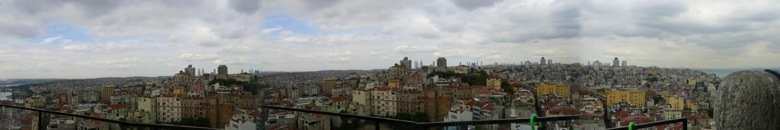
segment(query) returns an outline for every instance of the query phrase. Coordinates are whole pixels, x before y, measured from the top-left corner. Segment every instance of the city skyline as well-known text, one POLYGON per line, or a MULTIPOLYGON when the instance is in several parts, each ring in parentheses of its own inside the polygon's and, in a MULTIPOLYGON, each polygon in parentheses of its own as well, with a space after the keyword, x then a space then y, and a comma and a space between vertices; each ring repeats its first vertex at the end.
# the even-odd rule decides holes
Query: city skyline
POLYGON ((72 1, 2 0, 0 7, 0 32, 0 79, 29 78, 81 78, 172 75, 191 64, 208 72, 222 64, 230 67, 229 73, 237 73, 241 70, 258 69, 265 71, 300 71, 365 69, 385 69, 405 57, 414 62, 421 61, 423 65, 428 65, 439 57, 446 57, 450 66, 481 60, 485 65, 495 63, 518 63, 526 61, 538 62, 542 56, 557 63, 579 63, 585 65, 589 61, 611 62, 614 57, 629 61, 628 65, 669 67, 706 68, 776 68, 779 63, 770 59, 780 59, 780 40, 772 35, 780 33, 779 9, 772 6, 780 4, 776 1, 729 2, 725 1, 645 1, 641 2, 623 1, 513 1, 501 0, 475 1, 458 0, 412 1, 355 1, 345 0, 323 1, 263 1, 247 0, 225 1, 106 1, 96 2, 72 1))

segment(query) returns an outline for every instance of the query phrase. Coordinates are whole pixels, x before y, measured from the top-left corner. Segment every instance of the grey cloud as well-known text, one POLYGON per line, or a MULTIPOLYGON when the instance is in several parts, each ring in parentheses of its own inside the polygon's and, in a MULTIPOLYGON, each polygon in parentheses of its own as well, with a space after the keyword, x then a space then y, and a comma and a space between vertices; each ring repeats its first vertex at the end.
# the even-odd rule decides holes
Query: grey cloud
POLYGON ((77 3, 82 6, 84 10, 83 11, 90 16, 95 17, 93 16, 98 16, 112 12, 114 10, 119 7, 120 3, 124 1, 120 0, 74 0, 75 3, 77 3))
POLYGON ((0 36, 10 36, 20 38, 32 38, 37 36, 42 33, 42 31, 39 26, 31 25, 25 25, 5 23, 0 22, 0 36))
POLYGON ((637 25, 645 27, 651 31, 666 32, 671 33, 688 35, 691 34, 708 34, 726 32, 733 32, 742 31, 747 29, 745 25, 738 24, 734 23, 726 22, 725 21, 721 23, 713 25, 704 25, 706 24, 692 22, 688 23, 683 23, 674 21, 670 21, 660 20, 658 21, 645 20, 641 21, 637 21, 637 25))
POLYGON ((71 3, 77 5, 80 10, 86 14, 92 17, 101 15, 109 13, 120 6, 121 0, 57 0, 53 1, 43 0, 22 0, 20 1, 14 1, 14 7, 24 11, 29 14, 34 15, 44 12, 52 11, 54 9, 71 3))
POLYGON ((478 8, 492 6, 496 3, 502 0, 452 0, 453 3, 457 6, 466 10, 468 10, 470 11, 478 8))
POLYGON ((37 0, 23 0, 19 1, 10 1, 13 3, 13 7, 29 14, 35 15, 39 13, 48 11, 54 8, 54 7, 58 7, 61 4, 65 2, 63 1, 57 1, 37 0))
POLYGON ((553 20, 552 19, 553 27, 556 33, 546 36, 549 38, 569 38, 579 36, 580 30, 581 32, 582 27, 580 19, 581 17, 581 13, 580 4, 574 2, 577 1, 568 1, 564 2, 560 2, 554 3, 559 6, 558 10, 554 10, 551 16, 553 20))
POLYGON ((305 2, 308 8, 312 10, 318 10, 324 8, 330 7, 343 1, 341 0, 303 0, 303 2, 305 2))
POLYGON ((732 19, 732 20, 736 21, 745 22, 770 22, 778 20, 779 17, 780 19, 780 10, 768 10, 770 11, 765 11, 751 14, 747 13, 743 15, 738 16, 732 19))
POLYGON ((232 9, 238 12, 246 14, 253 14, 259 9, 261 0, 230 0, 229 2, 232 9))
POLYGON ((671 17, 676 16, 682 13, 687 11, 688 7, 686 4, 681 1, 656 1, 658 2, 644 3, 636 3, 633 7, 633 13, 644 20, 654 20, 659 19, 665 17, 671 17))

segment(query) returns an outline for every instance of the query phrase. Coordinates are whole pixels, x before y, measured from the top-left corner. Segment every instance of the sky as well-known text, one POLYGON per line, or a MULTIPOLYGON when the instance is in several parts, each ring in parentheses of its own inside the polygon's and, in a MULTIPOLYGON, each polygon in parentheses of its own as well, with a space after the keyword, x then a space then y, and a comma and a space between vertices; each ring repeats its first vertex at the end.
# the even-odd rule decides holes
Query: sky
POLYGON ((171 76, 190 64, 210 72, 221 64, 228 65, 230 74, 252 69, 266 71, 298 71, 364 69, 386 69, 405 57, 430 65, 438 57, 446 57, 450 66, 476 61, 484 63, 517 63, 528 60, 537 63, 542 56, 556 63, 585 63, 597 60, 610 63, 615 56, 631 65, 644 66, 701 68, 737 68, 778 67, 780 60, 780 14, 779 1, 767 0, 736 1, 716 0, 656 0, 652 1, 574 0, 343 0, 143 0, 0 0, 0 79, 19 78, 83 78, 139 76, 171 76))

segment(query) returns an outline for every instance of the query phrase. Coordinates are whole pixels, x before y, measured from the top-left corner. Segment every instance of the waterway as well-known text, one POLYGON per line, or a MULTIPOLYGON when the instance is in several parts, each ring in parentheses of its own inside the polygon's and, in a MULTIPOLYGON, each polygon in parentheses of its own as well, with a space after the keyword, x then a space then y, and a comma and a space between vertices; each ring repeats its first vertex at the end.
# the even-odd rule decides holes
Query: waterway
POLYGON ((12 92, 0 92, 0 100, 10 100, 10 96, 12 95, 12 92))

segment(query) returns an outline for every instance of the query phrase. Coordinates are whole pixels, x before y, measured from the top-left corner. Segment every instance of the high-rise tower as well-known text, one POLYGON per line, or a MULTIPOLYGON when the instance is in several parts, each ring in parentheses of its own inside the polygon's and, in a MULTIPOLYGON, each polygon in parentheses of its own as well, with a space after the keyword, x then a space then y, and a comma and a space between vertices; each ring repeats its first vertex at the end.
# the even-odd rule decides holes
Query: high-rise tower
POLYGON ((217 74, 220 75, 227 75, 228 73, 228 69, 226 65, 219 65, 218 68, 217 74))
POLYGON ((616 56, 613 61, 613 64, 611 65, 616 66, 620 66, 620 61, 616 56))
POLYGON ((408 57, 404 57, 403 60, 400 61, 400 65, 405 67, 406 69, 410 70, 412 69, 411 60, 408 59, 408 57))
POLYGON ((437 62, 436 65, 438 68, 446 68, 447 66, 447 62, 445 57, 439 57, 436 62, 437 62))

